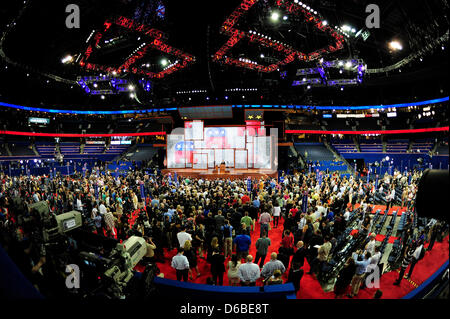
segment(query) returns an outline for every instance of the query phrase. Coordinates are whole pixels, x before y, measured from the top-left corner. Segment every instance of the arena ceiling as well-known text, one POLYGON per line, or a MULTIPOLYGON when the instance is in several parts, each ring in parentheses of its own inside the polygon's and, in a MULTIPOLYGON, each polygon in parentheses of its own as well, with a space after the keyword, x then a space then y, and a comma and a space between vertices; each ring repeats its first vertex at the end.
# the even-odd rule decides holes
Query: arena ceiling
MULTIPOLYGON (((305 103, 326 96, 328 100, 354 98, 355 87, 350 87, 343 92, 337 87, 309 90, 305 87, 293 87, 292 82, 298 79, 297 69, 316 67, 318 60, 304 61, 297 59, 271 72, 263 72, 215 61, 213 57, 231 36, 220 32, 224 22, 243 1, 236 0, 193 1, 123 0, 77 1, 81 15, 79 30, 66 28, 66 6, 74 1, 38 1, 28 0, 0 9, 3 57, 1 67, 0 100, 31 105, 42 104, 85 105, 93 106, 112 105, 120 106, 180 103, 228 103, 239 97, 241 103, 276 103, 280 98, 285 103, 305 103), (92 34, 104 29, 106 21, 115 21, 120 16, 164 32, 164 43, 194 58, 184 68, 159 78, 124 72, 120 77, 136 86, 135 99, 127 94, 107 95, 106 99, 86 93, 76 81, 78 77, 103 75, 107 73, 99 70, 89 70, 79 64, 92 40, 92 34), (236 88, 259 88, 254 92, 238 92, 234 95, 228 90, 236 88), (151 89, 139 88, 139 80, 149 81, 151 89), (62 59, 69 55, 78 60, 71 63, 61 63, 62 59), (201 90, 189 95, 176 93, 201 90)), ((436 45, 436 40, 448 34, 447 1, 391 0, 368 1, 346 0, 312 0, 307 2, 331 26, 350 26, 354 31, 348 31, 350 37, 344 37, 343 48, 323 55, 324 61, 361 59, 369 69, 385 68, 394 65, 415 54, 415 58, 404 66, 389 71, 365 75, 364 81, 356 87, 364 95, 380 98, 380 86, 388 96, 401 88, 416 93, 419 85, 430 98, 448 94, 447 88, 441 84, 447 77, 447 43, 436 45), (381 28, 369 30, 370 34, 366 40, 354 34, 365 32, 366 8, 372 2, 380 7, 381 28), (403 50, 393 51, 387 44, 396 39, 403 45, 403 50), (387 89, 394 84, 394 90, 387 89)), ((253 30, 305 53, 333 44, 333 39, 300 16, 281 11, 279 21, 270 20, 277 2, 273 0, 258 0, 257 4, 240 17, 236 27, 246 31, 253 30)), ((120 67, 138 49, 141 41, 139 34, 121 26, 116 25, 103 34, 101 49, 95 51, 90 62, 104 66, 120 67)), ((240 41, 226 53, 237 59, 244 58, 267 65, 284 58, 276 50, 248 41, 240 41)), ((158 74, 180 57, 166 54, 157 48, 152 48, 136 64, 149 74, 158 74)))

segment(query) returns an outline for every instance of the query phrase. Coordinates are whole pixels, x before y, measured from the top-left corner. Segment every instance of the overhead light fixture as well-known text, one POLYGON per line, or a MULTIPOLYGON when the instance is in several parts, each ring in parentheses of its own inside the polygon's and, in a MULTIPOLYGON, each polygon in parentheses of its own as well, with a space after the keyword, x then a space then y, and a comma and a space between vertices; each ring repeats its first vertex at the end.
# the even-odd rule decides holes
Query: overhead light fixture
POLYGON ((346 25, 345 24, 342 28, 343 31, 347 32, 351 31, 352 28, 350 26, 346 25))
POLYGON ((101 99, 104 100, 105 98, 105 96, 103 95, 101 95, 101 99))
POLYGON ((283 16, 283 20, 285 21, 289 18, 287 16, 283 16))
POLYGON ((133 85, 129 85, 128 88, 130 91, 134 91, 134 86, 133 85))
POLYGON ((130 95, 130 98, 134 98, 135 97, 134 93, 130 93, 129 97, 130 95))
POLYGON ((271 20, 274 21, 274 22, 279 20, 280 14, 277 12, 272 12, 271 16, 270 17, 271 20))
POLYGON ((326 26, 328 23, 325 19, 322 23, 322 25, 326 26))
POLYGON ((62 59, 61 62, 65 64, 69 63, 73 61, 73 57, 70 55, 68 55, 62 59))
POLYGON ((395 40, 389 43, 389 47, 393 50, 402 50, 403 48, 403 47, 399 41, 395 40))
POLYGON ((162 65, 165 66, 169 63, 167 60, 168 59, 162 59, 161 62, 162 65))
POLYGON ((349 61, 344 65, 348 68, 352 67, 352 63, 353 62, 349 61))

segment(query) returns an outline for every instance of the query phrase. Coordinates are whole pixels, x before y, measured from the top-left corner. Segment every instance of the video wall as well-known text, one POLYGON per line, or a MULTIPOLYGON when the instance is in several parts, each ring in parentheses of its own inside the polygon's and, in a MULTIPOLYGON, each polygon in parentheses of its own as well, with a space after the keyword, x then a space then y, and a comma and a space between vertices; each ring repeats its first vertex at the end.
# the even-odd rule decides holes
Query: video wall
POLYGON ((240 169, 254 168, 261 169, 272 169, 276 158, 276 138, 271 135, 267 136, 266 129, 263 122, 255 121, 248 121, 246 126, 226 127, 204 127, 203 121, 186 121, 184 129, 177 129, 167 136, 167 168, 179 168, 210 169, 225 163, 226 167, 240 169))

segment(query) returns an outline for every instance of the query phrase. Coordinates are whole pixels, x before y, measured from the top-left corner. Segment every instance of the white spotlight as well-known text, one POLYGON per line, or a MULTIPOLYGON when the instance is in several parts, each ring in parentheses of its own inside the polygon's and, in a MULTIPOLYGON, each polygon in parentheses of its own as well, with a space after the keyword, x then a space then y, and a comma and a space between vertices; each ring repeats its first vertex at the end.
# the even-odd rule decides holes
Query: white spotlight
POLYGON ((393 50, 402 50, 403 48, 403 47, 399 41, 395 40, 389 43, 389 47, 393 50))
POLYGON ((278 21, 278 20, 280 16, 278 12, 273 12, 270 17, 272 21, 278 21))

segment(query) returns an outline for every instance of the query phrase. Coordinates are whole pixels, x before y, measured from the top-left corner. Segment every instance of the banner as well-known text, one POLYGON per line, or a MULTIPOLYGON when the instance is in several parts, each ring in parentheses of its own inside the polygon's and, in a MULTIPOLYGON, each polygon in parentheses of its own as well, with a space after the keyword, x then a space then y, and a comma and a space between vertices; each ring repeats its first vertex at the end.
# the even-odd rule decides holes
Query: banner
POLYGON ((99 192, 97 183, 94 183, 94 187, 95 197, 98 201, 99 196, 99 192))
POLYGON ((378 174, 376 176, 375 187, 376 191, 378 188, 378 174))
POLYGON ((369 167, 369 169, 367 173, 367 185, 369 183, 370 179, 371 167, 369 167))
POLYGON ((145 192, 144 185, 143 181, 140 181, 140 186, 141 198, 143 202, 145 199, 145 192))
POLYGON ((303 194, 302 205, 302 209, 303 213, 306 213, 307 212, 308 202, 308 193, 306 190, 303 194))
POLYGON ((248 192, 250 192, 252 188, 252 182, 250 177, 248 177, 247 182, 247 188, 248 192))

